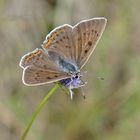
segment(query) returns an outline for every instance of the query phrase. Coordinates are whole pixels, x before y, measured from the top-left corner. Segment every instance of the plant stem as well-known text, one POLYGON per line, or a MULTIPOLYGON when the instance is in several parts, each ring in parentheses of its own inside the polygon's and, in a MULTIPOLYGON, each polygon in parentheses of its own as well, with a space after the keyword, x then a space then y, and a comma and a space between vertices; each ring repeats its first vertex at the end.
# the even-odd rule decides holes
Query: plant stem
POLYGON ((27 127, 24 132, 22 136, 21 140, 25 140, 26 137, 32 125, 35 120, 35 119, 45 104, 51 95, 58 89, 59 85, 60 84, 55 84, 54 86, 44 98, 34 113, 30 121, 27 126, 27 127))

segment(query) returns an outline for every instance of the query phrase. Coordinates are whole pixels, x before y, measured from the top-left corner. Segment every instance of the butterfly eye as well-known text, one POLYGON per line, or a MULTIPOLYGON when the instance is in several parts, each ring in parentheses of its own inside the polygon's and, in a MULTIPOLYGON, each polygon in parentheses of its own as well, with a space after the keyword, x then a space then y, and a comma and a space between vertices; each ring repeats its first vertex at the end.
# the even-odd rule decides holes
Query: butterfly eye
POLYGON ((78 76, 78 75, 76 75, 75 77, 77 80, 78 76))

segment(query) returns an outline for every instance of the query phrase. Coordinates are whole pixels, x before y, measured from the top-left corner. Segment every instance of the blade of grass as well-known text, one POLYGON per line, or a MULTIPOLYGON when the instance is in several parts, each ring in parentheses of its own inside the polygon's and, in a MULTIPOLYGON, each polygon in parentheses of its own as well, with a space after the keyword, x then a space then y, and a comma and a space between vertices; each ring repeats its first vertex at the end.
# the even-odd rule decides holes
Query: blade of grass
POLYGON ((32 125, 35 120, 35 119, 45 104, 49 98, 58 88, 59 86, 60 88, 59 84, 55 84, 54 86, 44 98, 34 113, 32 117, 25 130, 22 136, 21 140, 25 140, 26 137, 32 125))
POLYGON ((59 82, 57 82, 57 83, 61 89, 69 95, 70 94, 68 89, 59 82))

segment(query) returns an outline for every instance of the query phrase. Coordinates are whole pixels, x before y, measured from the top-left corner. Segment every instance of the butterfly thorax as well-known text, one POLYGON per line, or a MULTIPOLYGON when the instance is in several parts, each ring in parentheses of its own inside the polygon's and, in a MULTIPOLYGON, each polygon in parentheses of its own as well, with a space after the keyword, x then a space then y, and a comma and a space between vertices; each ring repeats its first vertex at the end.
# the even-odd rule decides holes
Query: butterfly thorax
POLYGON ((58 59, 57 60, 59 64, 59 67, 65 72, 69 75, 70 75, 70 78, 65 79, 61 80, 60 81, 61 84, 69 89, 79 88, 80 87, 85 85, 85 83, 81 80, 82 74, 81 74, 79 69, 77 65, 75 65, 77 64, 63 58, 58 57, 60 58, 58 59))
POLYGON ((69 78, 63 79, 59 81, 61 84, 69 89, 79 88, 80 87, 85 85, 85 83, 81 80, 82 74, 80 74, 80 71, 78 65, 77 66, 76 62, 73 62, 61 56, 56 52, 50 51, 48 51, 48 53, 50 57, 50 59, 51 59, 56 63, 60 70, 68 74, 66 75, 69 75, 69 78))

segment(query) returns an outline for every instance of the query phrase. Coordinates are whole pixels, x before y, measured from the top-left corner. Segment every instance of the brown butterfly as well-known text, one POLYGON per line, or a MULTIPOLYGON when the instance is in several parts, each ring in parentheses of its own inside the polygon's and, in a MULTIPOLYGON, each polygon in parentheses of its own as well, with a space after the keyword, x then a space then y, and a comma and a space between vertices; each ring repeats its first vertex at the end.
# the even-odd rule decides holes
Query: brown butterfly
POLYGON ((40 85, 59 81, 61 84, 68 88, 70 92, 71 97, 71 99, 73 94, 72 89, 77 88, 78 88, 85 85, 85 81, 84 83, 81 79, 82 75, 83 76, 80 71, 85 64, 88 60, 96 46, 105 28, 107 20, 103 17, 98 17, 100 18, 93 18, 88 20, 84 20, 73 26, 66 24, 63 25, 56 28, 48 34, 45 40, 41 46, 41 48, 38 48, 31 52, 23 56, 21 60, 19 65, 23 68, 23 75, 22 77, 23 83, 30 86, 35 85, 40 85))

